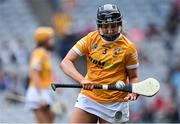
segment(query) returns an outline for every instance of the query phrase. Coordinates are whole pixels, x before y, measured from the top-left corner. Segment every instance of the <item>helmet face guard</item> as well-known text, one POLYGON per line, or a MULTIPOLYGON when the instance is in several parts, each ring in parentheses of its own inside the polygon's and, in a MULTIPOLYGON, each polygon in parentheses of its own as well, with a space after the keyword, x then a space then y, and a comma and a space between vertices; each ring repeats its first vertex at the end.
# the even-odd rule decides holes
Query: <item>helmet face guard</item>
POLYGON ((122 31, 122 18, 120 12, 117 7, 117 6, 109 4, 105 4, 107 5, 104 5, 98 8, 97 17, 97 25, 99 33, 102 37, 104 40, 109 41, 113 41, 117 39, 122 31))

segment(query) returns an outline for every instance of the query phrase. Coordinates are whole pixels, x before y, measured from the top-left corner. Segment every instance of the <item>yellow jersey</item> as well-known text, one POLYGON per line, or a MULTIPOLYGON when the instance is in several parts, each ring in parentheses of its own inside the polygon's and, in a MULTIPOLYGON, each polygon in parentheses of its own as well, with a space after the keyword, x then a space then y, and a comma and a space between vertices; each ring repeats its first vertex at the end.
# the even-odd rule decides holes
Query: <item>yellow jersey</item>
MULTIPOLYGON (((130 41, 122 34, 119 37, 115 42, 110 42, 103 40, 101 36, 98 32, 99 31, 93 31, 95 32, 91 32, 76 43, 72 49, 78 54, 81 56, 84 55, 87 57, 87 73, 85 78, 95 83, 96 84, 114 84, 119 80, 120 80, 124 81, 126 85, 128 82, 128 78, 126 69, 130 69, 137 68, 139 64, 137 51, 135 45, 130 41)), ((127 101, 123 99, 127 96, 127 92, 108 90, 101 90, 93 89, 92 91, 83 89, 82 88, 81 93, 90 98, 98 102, 123 102, 127 101)))
POLYGON ((39 47, 41 48, 36 48, 33 52, 31 56, 30 62, 30 86, 34 86, 34 81, 33 83, 31 75, 32 71, 31 70, 35 69, 35 70, 39 71, 40 75, 40 88, 47 89, 45 88, 50 88, 52 79, 52 67, 50 53, 44 48, 39 47))

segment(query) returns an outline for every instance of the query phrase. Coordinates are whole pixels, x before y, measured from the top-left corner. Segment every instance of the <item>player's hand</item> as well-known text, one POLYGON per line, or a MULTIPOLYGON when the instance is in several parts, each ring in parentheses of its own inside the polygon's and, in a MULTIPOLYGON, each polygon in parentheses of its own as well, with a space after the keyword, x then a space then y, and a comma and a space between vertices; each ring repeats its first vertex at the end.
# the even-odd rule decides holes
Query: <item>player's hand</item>
POLYGON ((88 90, 92 90, 94 86, 92 82, 86 79, 83 79, 80 83, 81 85, 82 83, 83 89, 88 90))
POLYGON ((123 99, 127 100, 131 100, 132 101, 137 99, 139 95, 135 93, 130 93, 123 99))

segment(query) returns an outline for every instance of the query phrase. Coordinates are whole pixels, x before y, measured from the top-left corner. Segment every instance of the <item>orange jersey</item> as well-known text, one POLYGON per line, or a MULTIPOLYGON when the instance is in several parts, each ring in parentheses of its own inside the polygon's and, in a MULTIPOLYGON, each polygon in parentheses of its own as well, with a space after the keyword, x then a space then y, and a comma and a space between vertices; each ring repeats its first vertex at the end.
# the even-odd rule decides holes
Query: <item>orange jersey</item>
POLYGON ((31 78, 31 72, 32 74, 31 70, 35 69, 35 70, 39 71, 40 75, 40 87, 43 88, 50 88, 51 83, 52 79, 52 67, 51 63, 50 54, 46 49, 42 48, 36 48, 33 52, 31 57, 30 64, 30 86, 34 86, 34 83, 31 78))
MULTIPOLYGON (((72 49, 78 54, 81 56, 84 55, 87 57, 87 70, 86 79, 87 79, 97 84, 115 84, 118 80, 122 80, 123 81, 127 84, 128 83, 127 78, 128 80, 126 69, 130 69, 137 68, 139 64, 138 63, 138 56, 136 48, 134 44, 130 41, 123 35, 121 34, 119 38, 119 39, 114 42, 108 42, 103 40, 97 31, 95 31, 90 33, 77 42, 72 49)), ((121 102, 125 101, 124 98, 127 94, 126 92, 109 90, 98 90, 94 89, 93 91, 81 89, 81 93, 89 97, 98 102, 116 102, 121 101, 121 102)))

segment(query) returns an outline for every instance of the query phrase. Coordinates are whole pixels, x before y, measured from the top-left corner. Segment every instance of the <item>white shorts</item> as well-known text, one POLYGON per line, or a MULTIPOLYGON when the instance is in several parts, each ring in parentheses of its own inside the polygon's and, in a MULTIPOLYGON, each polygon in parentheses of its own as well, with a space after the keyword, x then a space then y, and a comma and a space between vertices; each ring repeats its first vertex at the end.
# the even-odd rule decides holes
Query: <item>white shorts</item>
POLYGON ((49 89, 41 89, 41 96, 38 95, 40 94, 38 94, 36 89, 33 87, 29 87, 26 94, 26 102, 25 107, 29 109, 36 109, 40 108, 40 100, 43 99, 46 101, 47 105, 52 105, 53 101, 53 94, 51 90, 49 89))
POLYGON ((80 93, 78 96, 75 106, 76 107, 81 109, 87 112, 95 115, 111 123, 114 123, 125 122, 129 121, 129 102, 121 102, 105 103, 99 103, 95 101, 80 93))

